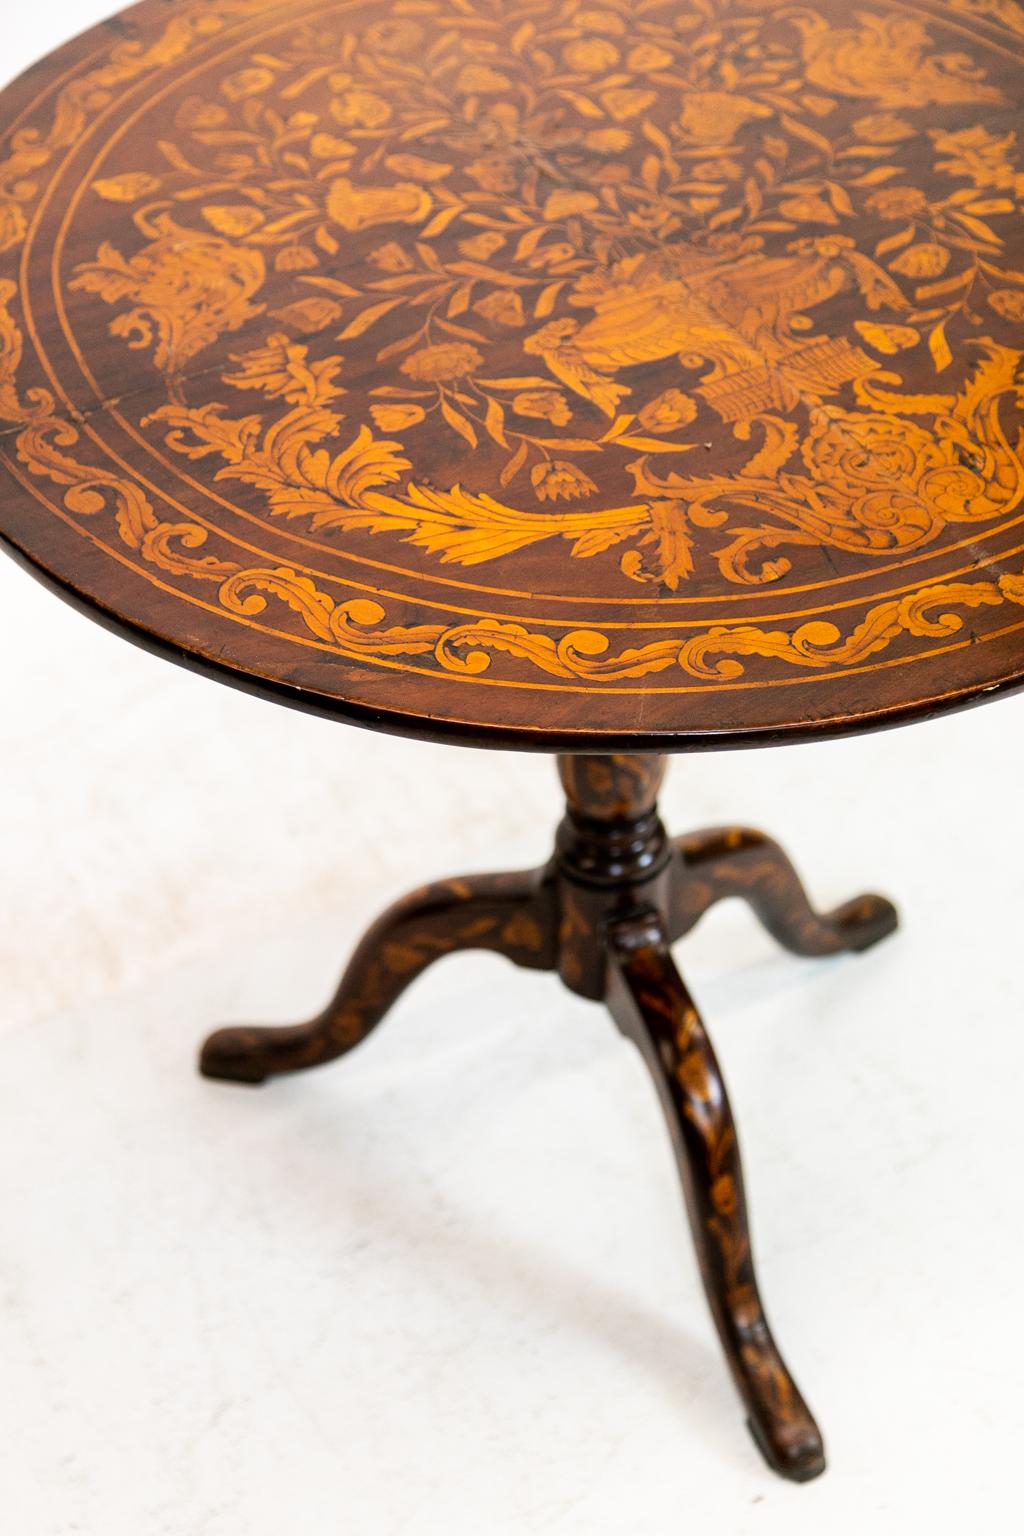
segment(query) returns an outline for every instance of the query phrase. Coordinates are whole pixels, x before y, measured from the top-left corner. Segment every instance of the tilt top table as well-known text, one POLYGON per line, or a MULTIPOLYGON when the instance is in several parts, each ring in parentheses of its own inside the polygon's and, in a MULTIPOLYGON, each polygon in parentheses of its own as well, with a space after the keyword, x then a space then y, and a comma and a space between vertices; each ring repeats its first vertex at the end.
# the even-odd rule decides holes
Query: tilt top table
POLYGON ((60 593, 127 637, 223 681, 341 720, 455 742, 557 751, 568 804, 551 862, 540 872, 449 880, 410 895, 369 930, 325 1012, 301 1027, 219 1030, 203 1047, 202 1071, 246 1083, 330 1060, 361 1042, 414 977, 441 955, 477 946, 558 975, 575 993, 605 1003, 649 1063, 670 1125, 709 1301, 757 1442, 778 1472, 806 1480, 825 1466, 820 1434, 769 1333, 753 1270, 736 1133, 712 1047, 669 949, 717 899, 744 896, 780 942, 801 955, 864 949, 895 927, 894 908, 873 895, 818 916, 779 846, 740 827, 669 839, 656 811, 665 752, 822 737, 926 716, 1024 682, 1024 143, 1024 12, 1014 0, 812 0, 567 0, 147 0, 54 53, 0 96, 0 533, 8 550, 60 593))

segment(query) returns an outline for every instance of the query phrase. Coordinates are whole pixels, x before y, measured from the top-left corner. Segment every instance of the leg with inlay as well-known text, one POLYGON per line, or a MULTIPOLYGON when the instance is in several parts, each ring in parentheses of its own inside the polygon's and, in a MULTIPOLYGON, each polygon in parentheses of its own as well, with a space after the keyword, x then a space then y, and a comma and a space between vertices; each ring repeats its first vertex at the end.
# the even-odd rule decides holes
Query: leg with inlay
POLYGON ((866 949, 893 931, 898 921, 896 909, 886 898, 873 894, 861 895, 824 914, 813 909, 802 883, 785 851, 772 839, 750 828, 714 828, 676 838, 668 930, 673 941, 687 933, 714 903, 735 896, 747 902, 780 945, 799 955, 819 956, 866 949))
POLYGON ((732 1373, 747 1408, 751 1431, 772 1469, 793 1480, 806 1482, 826 1467, 822 1437, 772 1337, 759 1292, 753 1262, 737 1133, 723 1080, 703 1023, 673 962, 661 919, 652 911, 617 925, 609 933, 609 1006, 622 1031, 637 1044, 653 1076, 668 1121, 707 1297, 732 1373))
POLYGON ((277 1027, 230 1027, 217 1031, 205 1042, 200 1059, 201 1072, 209 1077, 249 1083, 262 1083, 267 1076, 324 1064, 350 1050, 368 1035, 408 986, 433 962, 458 950, 490 949, 525 967, 553 970, 555 937, 549 890, 540 871, 514 874, 478 875, 438 882, 411 893, 388 910, 370 928, 354 952, 336 992, 324 1010, 308 1023, 277 1027))

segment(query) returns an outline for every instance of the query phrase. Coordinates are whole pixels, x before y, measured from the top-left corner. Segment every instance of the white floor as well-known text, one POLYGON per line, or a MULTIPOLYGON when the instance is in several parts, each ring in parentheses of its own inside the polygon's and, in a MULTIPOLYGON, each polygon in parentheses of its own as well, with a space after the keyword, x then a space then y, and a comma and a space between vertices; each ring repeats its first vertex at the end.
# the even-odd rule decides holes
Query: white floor
MULTIPOLYGON (((679 953, 716 1036, 743 1129, 763 1284, 782 1343, 828 1434, 832 1468, 819 1483, 794 1489, 765 1472, 747 1435, 703 1306, 663 1127, 642 1067, 598 1010, 489 956, 446 961, 413 990, 369 1045, 338 1067, 251 1091, 201 1081, 192 1070, 196 1042, 215 1021, 295 1019, 319 1005, 365 918, 404 886, 446 871, 531 864, 545 856, 559 800, 548 760, 446 750, 345 730, 246 699, 151 660, 71 614, 7 564, 0 568, 3 883, 0 887, 0 1521, 10 1536, 525 1536, 657 1536, 710 1522, 724 1536, 851 1536, 1017 1529, 1024 1356, 1021 1328, 1024 1021, 1020 992, 1024 875, 1016 817, 1024 749, 1024 699, 872 739, 676 762, 663 807, 677 829, 742 816, 786 840, 823 903, 875 885, 901 902, 903 932, 866 957, 807 963, 779 953, 740 906, 719 908, 679 953)), ((4 68, 10 72, 107 8, 93 0, 50 0, 4 18, 4 68)))

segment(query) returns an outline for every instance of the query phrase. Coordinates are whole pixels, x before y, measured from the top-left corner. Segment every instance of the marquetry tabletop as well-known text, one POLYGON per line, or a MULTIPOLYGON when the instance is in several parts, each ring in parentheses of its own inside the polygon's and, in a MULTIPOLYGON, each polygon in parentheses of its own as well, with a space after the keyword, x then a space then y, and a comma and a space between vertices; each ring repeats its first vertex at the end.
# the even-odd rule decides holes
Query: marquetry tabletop
POLYGON ((774 0, 284 0, 148 0, 63 47, 0 94, 0 537, 35 572, 100 619, 169 656, 248 688, 339 717, 428 735, 525 746, 681 748, 832 733, 910 717, 1024 682, 1024 12, 1015 0, 822 0, 790 5, 774 0))

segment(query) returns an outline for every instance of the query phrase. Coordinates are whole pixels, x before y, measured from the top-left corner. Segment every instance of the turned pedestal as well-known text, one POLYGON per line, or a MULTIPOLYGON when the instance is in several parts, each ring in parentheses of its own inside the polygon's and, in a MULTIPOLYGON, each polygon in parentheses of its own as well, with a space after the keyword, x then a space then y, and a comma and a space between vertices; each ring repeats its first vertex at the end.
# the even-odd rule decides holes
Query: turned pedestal
POLYGON ((785 852, 761 833, 732 825, 670 839, 659 816, 656 798, 666 762, 658 756, 577 755, 558 758, 567 804, 550 862, 538 871, 450 878, 411 893, 378 918, 357 948, 331 1002, 313 1021, 292 1027, 222 1029, 206 1040, 200 1066, 206 1076, 256 1084, 270 1076, 327 1063, 363 1042, 408 985, 434 960, 460 949, 493 949, 521 966, 557 972, 570 991, 606 1005, 622 1032, 638 1046, 651 1072, 668 1122, 708 1301, 754 1437, 772 1468, 795 1481, 813 1478, 826 1466, 821 1434, 773 1339, 758 1288, 750 1242, 741 1159, 733 1115, 708 1033, 671 955, 671 948, 718 899, 741 895, 782 945, 801 955, 823 955, 866 948, 894 930, 897 912, 882 896, 863 895, 826 914, 815 913, 785 852))

